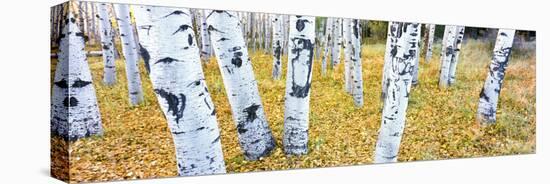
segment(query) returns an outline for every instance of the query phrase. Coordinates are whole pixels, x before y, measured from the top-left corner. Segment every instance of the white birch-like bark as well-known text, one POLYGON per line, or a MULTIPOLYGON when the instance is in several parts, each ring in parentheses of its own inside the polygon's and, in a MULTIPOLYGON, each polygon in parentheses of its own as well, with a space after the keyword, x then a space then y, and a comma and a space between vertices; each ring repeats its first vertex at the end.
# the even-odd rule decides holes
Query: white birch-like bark
POLYGON ((259 94, 257 83, 255 79, 251 61, 241 31, 241 25, 235 13, 231 11, 225 11, 216 10, 207 12, 207 22, 213 46, 225 87, 236 125, 240 144, 246 159, 255 160, 267 155, 274 149, 275 143, 265 115, 264 110, 259 94))
POLYGON ((140 35, 145 33, 148 44, 152 40, 159 40, 155 47, 147 47, 151 57, 151 69, 150 78, 160 106, 167 120, 175 144, 178 173, 181 176, 190 176, 226 173, 220 138, 220 132, 215 114, 215 108, 207 88, 201 64, 199 50, 192 24, 190 11, 186 9, 144 6, 140 6, 136 9, 136 24, 143 28, 147 26, 146 32, 142 30, 140 35))
POLYGON ((341 29, 342 23, 340 18, 335 18, 333 24, 333 41, 331 59, 332 59, 332 63, 331 63, 333 68, 340 63, 341 45, 341 29))
POLYGON ((433 45, 435 34, 435 29, 436 25, 434 24, 429 24, 429 33, 427 43, 428 41, 426 51, 425 61, 427 64, 431 60, 433 51, 433 45))
POLYGON ((406 115, 406 111, 408 104, 408 99, 411 86, 412 72, 415 63, 414 61, 418 51, 418 40, 416 34, 420 34, 420 25, 417 23, 405 23, 391 22, 390 36, 387 38, 392 40, 391 50, 388 56, 390 64, 387 71, 388 85, 388 94, 392 94, 387 96, 383 107, 381 128, 380 128, 375 151, 374 163, 379 163, 396 162, 400 144, 405 125, 406 115))
POLYGON ((99 26, 100 30, 103 61, 104 61, 104 70, 103 83, 107 85, 111 85, 115 84, 116 80, 116 71, 114 51, 115 46, 112 39, 112 32, 111 21, 109 16, 107 12, 108 5, 105 3, 96 3, 98 11, 99 26))
POLYGON ((418 34, 414 35, 416 40, 418 40, 416 47, 417 50, 415 60, 413 61, 414 63, 413 74, 412 85, 415 86, 418 84, 419 63, 420 57, 420 52, 421 52, 420 48, 421 32, 421 27, 423 26, 419 26, 418 29, 418 34))
POLYGON ((325 29, 325 33, 324 38, 325 36, 324 45, 324 51, 322 59, 322 73, 323 77, 326 73, 327 67, 327 62, 329 55, 330 50, 328 50, 332 48, 331 46, 331 42, 332 24, 332 18, 327 18, 326 20, 325 29))
POLYGON ((202 16, 201 17, 201 24, 200 28, 201 32, 200 31, 202 46, 201 51, 201 55, 204 59, 205 61, 209 61, 210 56, 212 55, 211 50, 212 52, 210 37, 207 30, 208 28, 208 26, 206 22, 206 10, 198 10, 201 11, 202 16))
POLYGON ((66 21, 61 35, 60 35, 58 59, 54 78, 54 82, 51 99, 51 130, 52 134, 60 136, 67 140, 71 141, 94 135, 101 135, 103 132, 101 119, 99 109, 97 102, 96 93, 85 53, 85 46, 84 35, 76 24, 76 20, 72 13, 68 13, 68 21, 66 21))
POLYGON ((450 64, 449 71, 448 84, 450 85, 454 84, 456 75, 456 69, 459 61, 459 57, 461 48, 462 42, 464 35, 465 27, 463 26, 457 26, 457 35, 454 44, 454 50, 452 59, 450 64))
POLYGON ((290 16, 289 24, 290 28, 289 35, 289 49, 287 71, 287 76, 285 102, 285 112, 283 142, 284 150, 286 154, 298 155, 307 154, 308 150, 307 145, 308 141, 309 111, 313 61, 313 52, 315 41, 315 17, 307 16, 300 16, 290 16))
POLYGON ((281 78, 282 74, 282 63, 281 59, 282 45, 282 15, 274 15, 272 20, 273 24, 273 55, 273 62, 272 75, 273 79, 279 80, 281 78))
POLYGON ((129 5, 123 4, 114 4, 115 8, 115 12, 121 38, 123 54, 124 56, 126 68, 126 74, 128 82, 128 87, 130 103, 132 105, 137 105, 143 101, 143 95, 141 82, 139 70, 138 65, 138 50, 135 39, 130 19, 129 9, 129 5))
POLYGON ((351 71, 351 49, 352 45, 351 40, 350 25, 351 27, 351 19, 342 19, 343 23, 342 22, 343 28, 343 38, 342 38, 344 45, 343 43, 344 53, 344 88, 347 93, 351 94, 352 90, 352 83, 351 76, 352 78, 351 71))
POLYGON ((446 31, 447 29, 446 35, 443 40, 444 46, 442 49, 441 65, 440 69, 439 86, 441 88, 445 88, 449 86, 449 72, 451 64, 452 61, 455 54, 455 48, 454 44, 456 39, 457 33, 457 26, 451 25, 450 26, 446 26, 446 31))
POLYGON ((362 68, 361 51, 361 42, 360 25, 360 21, 356 19, 352 19, 350 23, 351 24, 350 35, 350 41, 351 45, 350 50, 350 72, 351 78, 350 76, 351 86, 351 93, 353 97, 355 106, 358 107, 362 107, 364 103, 363 90, 362 68))
POLYGON ((157 53, 150 51, 157 51, 159 43, 157 42, 157 38, 153 37, 151 32, 152 32, 154 24, 152 15, 151 10, 152 6, 140 5, 132 5, 136 26, 137 34, 139 38, 139 43, 138 45, 139 53, 144 62, 146 70, 150 73, 150 67, 151 61, 152 55, 157 53))
POLYGON ((395 44, 394 38, 392 38, 392 28, 396 29, 399 24, 395 24, 392 22, 388 22, 387 40, 386 45, 384 60, 384 63, 382 75, 382 89, 381 100, 384 104, 387 96, 387 92, 389 81, 387 74, 388 75, 391 63, 390 56, 391 51, 395 44))
POLYGON ((493 51, 493 55, 491 63, 489 67, 489 72, 484 84, 484 86, 480 94, 480 96, 477 114, 477 119, 479 123, 486 124, 492 124, 496 123, 496 114, 499 96, 504 78, 506 69, 508 64, 509 58, 512 48, 515 32, 515 30, 507 29, 499 29, 498 35, 496 40, 495 47, 493 51))

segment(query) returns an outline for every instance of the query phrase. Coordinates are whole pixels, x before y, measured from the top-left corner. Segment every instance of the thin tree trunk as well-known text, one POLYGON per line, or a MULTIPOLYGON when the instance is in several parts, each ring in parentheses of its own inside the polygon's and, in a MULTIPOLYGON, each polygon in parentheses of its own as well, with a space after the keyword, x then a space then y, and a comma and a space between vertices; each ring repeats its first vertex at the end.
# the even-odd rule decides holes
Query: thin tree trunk
POLYGON ((350 51, 350 57, 351 55, 350 62, 351 67, 350 69, 351 79, 350 77, 351 83, 351 93, 353 97, 354 101, 356 107, 362 107, 364 103, 363 94, 363 86, 362 71, 361 48, 360 22, 358 19, 351 20, 350 39, 351 44, 350 51))
POLYGON ((231 11, 225 11, 215 10, 207 12, 207 23, 209 26, 208 30, 212 40, 214 50, 219 66, 231 107, 234 120, 235 120, 240 144, 246 159, 255 160, 267 155, 275 148, 275 142, 268 124, 260 98, 257 83, 255 79, 251 61, 241 31, 241 25, 235 13, 231 11))
POLYGON ((202 16, 201 17, 201 24, 200 28, 201 32, 200 32, 202 40, 201 38, 202 45, 201 54, 201 55, 203 59, 207 62, 209 61, 211 54, 212 56, 211 49, 212 51, 211 44, 210 35, 209 35, 207 30, 208 28, 208 26, 206 22, 206 10, 198 10, 201 11, 202 16))
POLYGON ((457 35, 454 43, 454 47, 455 47, 452 59, 449 70, 449 80, 448 84, 451 85, 455 83, 456 71, 459 60, 459 58, 462 42, 463 40, 465 27, 463 26, 457 26, 457 35))
POLYGON ((439 87, 442 88, 447 88, 449 85, 449 72, 451 64, 452 61, 455 54, 455 48, 454 44, 456 39, 457 33, 457 26, 451 26, 446 26, 447 34, 443 41, 445 47, 442 48, 441 66, 440 70, 439 87))
POLYGON ((55 72, 51 103, 51 130, 52 134, 60 136, 67 140, 71 141, 94 135, 101 135, 103 132, 101 119, 91 73, 85 53, 85 46, 84 35, 76 24, 76 20, 71 12, 69 13, 68 19, 65 23, 59 44, 60 48, 58 53, 59 57, 55 72))
POLYGON ((418 84, 418 78, 419 68, 420 54, 421 50, 420 46, 421 34, 420 36, 422 26, 419 26, 418 29, 418 34, 414 35, 416 40, 418 40, 416 47, 417 50, 415 60, 412 62, 416 63, 414 64, 413 73, 412 85, 415 86, 418 84))
POLYGON ((274 15, 273 20, 273 62, 272 75, 273 79, 279 80, 281 78, 282 74, 281 54, 282 48, 282 15, 274 15))
POLYGON ((496 123, 496 114, 499 96, 504 78, 505 74, 512 48, 514 38, 515 30, 505 29, 500 29, 496 40, 495 47, 493 51, 493 55, 491 63, 489 67, 489 72, 487 77, 483 88, 480 94, 479 104, 477 114, 477 119, 479 123, 486 124, 492 124, 496 123))
POLYGON ((400 144, 405 124, 409 93, 411 86, 410 80, 412 80, 412 70, 414 66, 418 50, 418 40, 416 35, 420 33, 420 25, 417 23, 404 23, 390 22, 392 28, 389 39, 391 39, 391 48, 392 52, 389 55, 389 65, 387 70, 388 86, 388 94, 393 94, 386 97, 384 104, 381 127, 379 131, 378 139, 376 145, 374 162, 379 163, 396 162, 400 144))
POLYGON ((331 42, 332 24, 332 19, 330 18, 326 18, 325 31, 325 33, 324 38, 325 36, 324 45, 324 51, 322 59, 322 74, 323 76, 326 75, 327 66, 327 62, 329 55, 329 49, 331 48, 330 44, 331 42))
POLYGON ((107 3, 96 3, 98 11, 99 27, 101 34, 101 39, 102 53, 104 64, 104 70, 103 83, 107 85, 111 85, 115 84, 117 80, 116 77, 116 69, 114 51, 115 46, 112 39, 113 35, 112 34, 111 20, 107 12, 107 3))
POLYGON ((290 16, 289 51, 287 70, 287 81, 286 86, 284 124, 283 144, 285 153, 295 155, 307 154, 308 150, 307 144, 308 140, 309 107, 311 83, 312 78, 313 52, 315 41, 315 17, 307 16, 290 16))
POLYGON ((128 82, 128 87, 130 103, 132 105, 137 105, 143 101, 143 95, 140 76, 138 65, 138 53, 133 31, 130 19, 129 9, 128 5, 124 4, 114 4, 115 8, 115 12, 119 28, 121 38, 123 54, 126 62, 126 74, 128 82))
POLYGON ((167 120, 175 144, 178 172, 179 176, 189 176, 225 173, 225 164, 220 139, 220 133, 215 114, 215 108, 207 88, 202 69, 199 51, 192 23, 190 11, 186 9, 141 6, 136 9, 136 23, 142 28, 148 27, 147 32, 139 31, 141 35, 146 32, 147 38, 140 40, 155 44, 150 40, 157 40, 161 43, 156 47, 148 47, 151 57, 151 71, 150 75, 154 90, 161 108, 167 120))
POLYGON ((351 51, 352 44, 351 41, 351 32, 350 34, 351 19, 342 19, 343 21, 342 26, 343 24, 343 37, 344 59, 344 88, 347 93, 351 94, 352 92, 352 82, 351 77, 352 79, 351 70, 351 51))
POLYGON ((429 30, 426 31, 429 31, 427 44, 426 51, 425 62, 428 63, 429 63, 432 57, 433 45, 435 34, 435 29, 436 25, 434 24, 429 24, 429 30))

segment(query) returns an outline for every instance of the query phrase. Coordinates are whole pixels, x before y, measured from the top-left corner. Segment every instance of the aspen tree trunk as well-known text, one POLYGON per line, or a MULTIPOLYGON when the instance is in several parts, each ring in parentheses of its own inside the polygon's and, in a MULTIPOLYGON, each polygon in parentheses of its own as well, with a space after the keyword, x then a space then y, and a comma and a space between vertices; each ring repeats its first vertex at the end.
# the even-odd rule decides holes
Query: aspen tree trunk
POLYGON ((413 73, 412 85, 415 86, 418 84, 419 63, 420 58, 420 54, 421 50, 420 46, 421 34, 420 36, 422 26, 419 26, 418 29, 418 34, 414 35, 416 40, 418 40, 417 45, 415 46, 417 50, 415 60, 412 62, 416 63, 414 64, 413 73))
POLYGON ((374 163, 379 163, 396 162, 400 144, 405 124, 409 93, 411 86, 412 74, 412 70, 414 66, 418 50, 418 37, 420 26, 418 23, 403 23, 391 22, 389 26, 391 27, 388 39, 391 39, 391 51, 388 55, 390 64, 387 71, 388 85, 388 94, 393 94, 387 96, 384 103, 381 127, 379 131, 378 139, 376 145, 374 163))
POLYGON ((433 45, 435 34, 435 29, 436 25, 434 24, 429 24, 429 30, 426 31, 429 31, 427 44, 426 51, 425 62, 428 63, 429 63, 432 57, 433 45))
POLYGON ((322 74, 323 76, 326 75, 327 66, 327 62, 329 55, 329 49, 331 48, 330 44, 331 42, 332 24, 332 20, 331 18, 327 18, 326 20, 325 29, 325 33, 324 38, 325 36, 324 45, 324 51, 322 59, 322 74))
POLYGON ((486 124, 492 124, 496 123, 496 114, 499 96, 504 78, 510 55, 514 38, 515 30, 505 29, 499 29, 498 34, 493 52, 493 55, 491 63, 489 67, 489 72, 482 90, 480 96, 477 114, 477 119, 479 123, 486 124))
POLYGON ((351 37, 350 29, 351 23, 351 19, 342 19, 343 21, 342 26, 343 24, 343 37, 344 59, 344 88, 347 93, 351 94, 352 90, 351 69, 350 71, 351 65, 351 46, 352 48, 351 37))
POLYGON ((450 64, 449 73, 449 79, 448 84, 450 85, 454 84, 456 75, 456 70, 459 59, 460 52, 463 38, 464 36, 465 27, 463 26, 457 26, 457 35, 454 44, 454 50, 452 59, 450 64))
POLYGON ((353 97, 354 101, 356 107, 362 107, 364 103, 363 94, 363 88, 362 69, 361 50, 361 46, 360 21, 356 19, 351 19, 350 40, 351 45, 350 50, 350 63, 351 67, 350 70, 351 78, 350 76, 351 86, 351 93, 353 97))
POLYGON ((273 60, 272 77, 277 80, 281 78, 282 74, 281 54, 282 48, 282 19, 282 15, 274 15, 273 20, 273 50, 273 60))
POLYGON ((60 136, 67 140, 71 141, 94 135, 101 135, 103 132, 101 119, 97 101, 96 94, 87 60, 85 53, 85 46, 84 35, 76 24, 76 20, 71 12, 63 28, 59 45, 58 61, 55 72, 51 103, 51 130, 52 134, 60 136))
POLYGON ((144 5, 136 5, 132 6, 135 19, 137 33, 139 38, 139 43, 138 45, 139 53, 144 62, 146 70, 150 73, 150 68, 151 62, 156 60, 151 60, 158 49, 157 47, 159 46, 158 39, 152 36, 152 32, 154 24, 153 22, 152 7, 144 5))
POLYGON ((207 30, 208 28, 208 26, 206 22, 206 10, 198 10, 202 12, 201 21, 201 25, 200 30, 201 30, 200 34, 201 34, 202 47, 201 54, 205 61, 209 61, 211 54, 212 56, 211 50, 212 52, 210 37, 207 30))
POLYGON ((313 52, 315 41, 315 17, 307 16, 300 16, 290 16, 289 46, 289 50, 287 70, 287 77, 285 101, 285 114, 284 125, 283 144, 285 153, 291 155, 296 155, 307 154, 308 150, 307 144, 308 140, 309 107, 313 59, 313 52))
POLYGON ((115 84, 116 80, 116 71, 114 53, 114 48, 115 46, 112 39, 113 35, 112 34, 111 20, 107 12, 107 4, 103 3, 96 3, 98 11, 98 18, 100 23, 99 26, 101 34, 101 39, 102 53, 104 64, 104 70, 103 83, 107 85, 111 85, 115 84))
POLYGON ((241 25, 235 13, 231 11, 225 11, 215 10, 207 12, 207 23, 209 26, 208 30, 211 37, 214 50, 219 66, 231 107, 234 121, 235 119, 240 144, 246 159, 255 160, 267 155, 275 148, 275 142, 268 124, 260 98, 257 83, 255 79, 250 59, 248 55, 248 51, 241 33, 241 25))
POLYGON ((138 65, 138 52, 130 19, 129 9, 129 5, 121 4, 114 4, 115 8, 115 12, 121 38, 123 54, 126 62, 126 73, 128 84, 129 97, 131 105, 137 105, 143 101, 143 95, 140 76, 138 65))
POLYGON ((447 34, 444 38, 443 42, 445 47, 442 48, 441 66, 440 70, 439 87, 442 88, 447 88, 449 85, 449 72, 451 64, 452 61, 455 54, 455 49, 454 44, 456 39, 457 33, 457 27, 452 25, 450 26, 446 26, 447 34))
POLYGON ((178 171, 179 176, 190 176, 226 173, 220 138, 220 132, 215 114, 215 108, 208 91, 201 64, 199 50, 197 46, 196 37, 192 25, 191 15, 189 9, 181 9, 161 7, 139 6, 136 9, 136 23, 142 28, 146 27, 149 29, 139 29, 140 35, 145 33, 146 37, 142 41, 157 44, 154 40, 158 40, 158 46, 148 48, 151 55, 151 69, 150 78, 160 106, 168 122, 168 127, 170 128, 175 146, 178 171))
POLYGON ((384 104, 387 96, 387 92, 389 83, 388 73, 391 66, 390 54, 392 49, 395 48, 396 41, 393 35, 392 34, 392 28, 397 29, 399 24, 391 22, 388 22, 387 40, 386 45, 384 60, 383 72, 382 81, 382 89, 381 100, 384 104))
POLYGON ((337 18, 335 18, 333 24, 333 39, 332 52, 331 57, 332 61, 331 65, 333 69, 340 61, 341 37, 341 25, 342 27, 341 19, 337 18))

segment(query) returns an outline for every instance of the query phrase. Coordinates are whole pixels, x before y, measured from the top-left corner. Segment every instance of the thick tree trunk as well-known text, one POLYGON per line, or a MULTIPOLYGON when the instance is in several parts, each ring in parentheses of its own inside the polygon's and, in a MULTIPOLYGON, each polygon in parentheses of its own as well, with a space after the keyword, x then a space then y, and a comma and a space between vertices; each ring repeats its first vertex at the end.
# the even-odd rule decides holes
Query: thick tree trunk
POLYGON ((101 39, 102 53, 104 64, 104 73, 103 80, 104 84, 108 85, 112 85, 116 83, 116 71, 114 51, 115 46, 112 39, 113 35, 112 34, 111 20, 107 12, 107 4, 103 3, 96 3, 98 11, 98 18, 100 23, 99 26, 101 34, 101 39))
POLYGON ((456 75, 456 69, 459 61, 459 57, 462 43, 464 35, 465 27, 463 26, 457 26, 457 35, 454 44, 454 51, 452 59, 449 70, 449 80, 448 84, 450 85, 454 84, 456 75))
POLYGON ((386 45, 384 60, 384 63, 382 75, 382 89, 381 100, 384 104, 387 96, 387 91, 389 83, 387 74, 388 75, 391 63, 390 56, 391 51, 392 49, 396 43, 393 37, 393 35, 391 35, 393 29, 391 28, 396 29, 399 24, 391 22, 388 22, 387 40, 386 45))
POLYGON ((161 43, 154 47, 147 47, 151 55, 151 69, 150 78, 160 106, 167 120, 175 144, 178 172, 179 176, 190 176, 226 173, 220 138, 220 133, 215 114, 215 108, 207 88, 202 69, 199 52, 189 10, 161 7, 138 6, 135 10, 136 14, 136 23, 141 28, 147 27, 148 29, 138 29, 141 35, 147 35, 140 40, 152 44, 154 39, 161 43))
POLYGON ((391 51, 389 55, 389 65, 387 70, 388 86, 388 94, 393 94, 386 97, 383 109, 382 121, 376 145, 374 162, 379 163, 396 162, 402 135, 405 126, 406 114, 408 103, 409 92, 411 87, 412 73, 418 50, 418 37, 420 25, 416 23, 403 23, 391 22, 389 39, 391 39, 391 51))
POLYGON ((287 81, 286 86, 284 124, 283 144, 285 153, 295 155, 307 154, 308 150, 307 144, 308 140, 309 107, 311 83, 312 78, 313 52, 315 41, 315 17, 307 16, 290 16, 289 46, 289 50, 287 70, 287 81))
POLYGON ((282 74, 281 54, 282 50, 282 39, 283 41, 282 34, 282 15, 274 15, 272 22, 273 22, 273 52, 273 60, 272 77, 277 80, 281 78, 282 74))
POLYGON ((452 62, 455 55, 455 42, 457 34, 457 26, 450 25, 452 26, 446 26, 446 36, 444 36, 442 51, 441 64, 440 70, 439 85, 440 88, 446 88, 450 85, 449 82, 449 71, 451 66, 451 62, 452 62))
POLYGON ((150 73, 150 68, 151 62, 156 60, 151 60, 158 49, 159 44, 156 37, 153 36, 152 30, 156 28, 152 27, 155 25, 152 14, 152 7, 144 5, 138 5, 134 6, 133 5, 133 9, 135 20, 137 33, 139 38, 139 43, 138 45, 139 53, 144 62, 146 70, 150 73))
POLYGON ((429 24, 429 30, 426 30, 429 32, 428 37, 426 51, 425 62, 428 64, 432 57, 433 46, 435 31, 436 24, 429 24))
POLYGON ((121 38, 123 54, 126 62, 126 73, 128 84, 129 97, 131 105, 137 105, 143 101, 143 95, 140 76, 138 65, 138 52, 130 19, 129 9, 129 5, 121 4, 114 4, 115 8, 115 12, 121 38))
POLYGON ((84 35, 76 24, 76 20, 70 12, 64 26, 59 45, 59 57, 55 72, 51 103, 51 130, 52 134, 60 136, 67 140, 74 140, 94 135, 101 135, 103 132, 101 119, 97 101, 96 94, 86 56, 84 52, 85 46, 84 35))
POLYGON ((231 11, 223 11, 215 10, 207 12, 207 23, 209 26, 208 30, 212 40, 215 55, 217 59, 231 107, 234 119, 236 123, 239 141, 245 157, 250 160, 255 160, 267 155, 275 148, 275 142, 268 124, 260 98, 257 83, 255 79, 251 62, 241 31, 241 25, 235 13, 231 11))
POLYGON ((350 69, 351 79, 350 77, 351 85, 351 93, 353 97, 354 101, 356 107, 362 107, 364 103, 363 94, 363 86, 362 71, 361 48, 360 22, 358 19, 351 20, 350 39, 351 44, 350 51, 350 57, 351 55, 350 62, 351 67, 350 69))
POLYGON ((500 29, 496 40, 495 47, 493 53, 492 61, 489 67, 489 72, 485 82, 484 86, 480 94, 479 104, 477 114, 477 119, 479 123, 486 124, 494 124, 496 121, 496 114, 499 96, 504 78, 510 55, 514 38, 515 30, 505 29, 500 29))

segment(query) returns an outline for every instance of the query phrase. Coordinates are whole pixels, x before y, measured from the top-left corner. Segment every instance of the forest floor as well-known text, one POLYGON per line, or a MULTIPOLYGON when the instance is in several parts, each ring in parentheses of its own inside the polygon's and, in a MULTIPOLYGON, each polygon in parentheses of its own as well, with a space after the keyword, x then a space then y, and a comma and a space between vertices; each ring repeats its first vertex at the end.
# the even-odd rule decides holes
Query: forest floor
MULTIPOLYGON (((448 89, 438 88, 439 64, 439 45, 434 50, 434 58, 428 63, 420 59, 419 85, 412 88, 408 110, 405 130, 398 158, 398 162, 535 153, 536 132, 535 113, 535 51, 513 52, 500 96, 496 125, 481 128, 475 120, 480 90, 487 75, 491 56, 491 45, 477 41, 470 41, 463 46, 457 71, 457 83, 448 89)), ((343 62, 323 77, 319 60, 315 60, 312 83, 309 140, 309 154, 300 157, 284 155, 282 147, 285 83, 285 69, 281 80, 271 80, 272 55, 258 52, 251 55, 255 73, 266 115, 278 146, 270 156, 254 161, 245 161, 238 143, 236 130, 217 63, 214 58, 204 66, 205 77, 217 111, 217 117, 221 131, 221 140, 228 173, 367 164, 372 163, 377 134, 381 121, 381 81, 385 44, 370 44, 363 46, 362 54, 365 104, 363 108, 355 108, 351 97, 343 90, 343 62)), ((140 66, 146 102, 134 108, 129 106, 123 60, 116 61, 118 83, 110 88, 102 84, 103 66, 101 57, 91 57, 89 59, 105 132, 103 136, 87 138, 69 143, 70 171, 70 180, 74 182, 166 177, 177 175, 174 149, 171 135, 159 106, 144 68, 140 66)), ((65 143, 54 136, 52 146, 65 143)))

